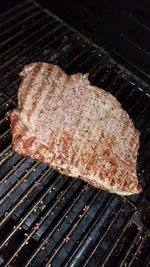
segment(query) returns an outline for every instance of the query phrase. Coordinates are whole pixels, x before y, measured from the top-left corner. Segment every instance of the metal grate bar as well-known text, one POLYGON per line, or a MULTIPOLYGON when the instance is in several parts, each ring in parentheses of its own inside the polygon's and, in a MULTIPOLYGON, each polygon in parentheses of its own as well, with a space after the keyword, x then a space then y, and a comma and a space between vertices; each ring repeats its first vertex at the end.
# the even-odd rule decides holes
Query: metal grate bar
POLYGON ((99 77, 99 72, 101 68, 101 66, 106 64, 108 61, 108 54, 103 54, 103 55, 99 53, 98 52, 99 59, 97 63, 95 64, 94 65, 91 70, 90 73, 90 79, 92 82, 93 83, 94 81, 94 84, 98 82, 96 78, 99 77))
POLYGON ((102 260, 102 264, 105 266, 106 263, 109 258, 110 258, 118 244, 121 240, 121 239, 127 228, 130 222, 130 218, 131 219, 130 217, 127 223, 126 221, 119 230, 112 243, 111 244, 111 245, 105 254, 102 260))
MULTIPOLYGON (((88 63, 89 65, 89 60, 91 64, 91 61, 95 55, 95 54, 91 56, 91 50, 87 48, 88 49, 84 48, 84 50, 83 50, 75 56, 74 57, 71 62, 70 60, 69 63, 65 64, 63 68, 65 71, 70 72, 70 67, 73 73, 77 73, 80 72, 81 66, 83 66, 87 67, 88 63), (72 70, 72 63, 73 65, 74 61, 79 60, 80 58, 80 61, 78 63, 78 67, 76 67, 76 68, 72 70), (87 56, 88 55, 88 60, 85 56, 87 56), (87 54, 88 53, 90 53, 90 56, 87 54), (83 56, 85 57, 83 58, 80 56, 83 56)), ((90 67, 88 67, 88 73, 90 74, 93 69, 93 68, 90 63, 90 67)), ((64 57, 60 59, 62 60, 60 61, 62 61, 65 56, 64 54, 64 57)))
POLYGON ((2 119, 4 114, 9 110, 9 106, 11 105, 10 109, 11 108, 15 107, 14 106, 14 104, 11 98, 10 100, 7 95, 7 98, 5 99, 7 99, 5 103, 2 103, 2 105, 0 105, 0 118, 2 119))
MULTIPOLYGON (((129 107, 128 112, 135 122, 136 124, 136 118, 139 117, 140 114, 143 113, 143 108, 141 106, 141 100, 144 100, 143 97, 144 96, 139 96, 139 99, 135 100, 137 99, 134 100, 136 101, 135 104, 134 103, 132 107, 129 107)), ((147 102, 146 100, 144 104, 144 101, 142 101, 145 108, 146 105, 147 107, 147 102)))
POLYGON ((149 103, 144 106, 146 107, 143 107, 143 109, 141 113, 139 114, 138 115, 135 120, 136 127, 140 129, 144 126, 143 125, 145 122, 146 113, 147 113, 150 107, 150 104, 149 103))
POLYGON ((126 230, 122 236, 121 242, 119 243, 104 265, 105 266, 111 266, 112 264, 120 266, 128 266, 128 262, 130 262, 129 256, 130 257, 132 257, 133 250, 136 249, 137 245, 138 238, 140 238, 140 236, 139 232, 142 233, 138 228, 133 222, 130 222, 126 230))
POLYGON ((149 127, 150 123, 149 119, 144 125, 142 129, 141 130, 141 137, 140 146, 141 144, 140 148, 141 156, 143 156, 143 153, 145 149, 145 144, 149 142, 147 136, 148 138, 148 133, 146 129, 149 127))
POLYGON ((0 182, 0 186, 2 186, 3 182, 4 184, 6 180, 7 181, 11 175, 12 175, 16 168, 17 170, 26 160, 26 158, 22 158, 19 160, 18 161, 15 165, 15 168, 11 168, 10 171, 7 172, 6 175, 4 175, 0 182))
POLYGON ((3 194, 0 198, 0 206, 13 192, 14 191, 15 191, 18 186, 23 183, 24 179, 25 181, 27 177, 32 171, 32 169, 37 167, 38 165, 38 163, 34 163, 32 168, 28 170, 30 171, 26 172, 26 174, 19 178, 19 182, 18 180, 13 184, 12 185, 7 191, 8 192, 4 192, 5 195, 3 197, 3 194))
MULTIPOLYGON (((32 28, 38 24, 38 23, 43 21, 43 17, 42 19, 40 15, 42 13, 39 10, 37 11, 33 14, 32 14, 28 17, 24 19, 24 20, 19 23, 21 23, 25 21, 30 21, 30 18, 33 18, 37 20, 33 22, 31 20, 30 24, 26 27, 24 28, 26 29, 22 29, 21 32, 17 33, 14 35, 13 35, 11 40, 12 40, 16 37, 21 36, 19 35, 24 36, 24 34, 28 33, 28 30, 30 35, 30 33, 31 29, 33 33, 33 29, 32 28), (38 18, 39 16, 39 20, 38 18)), ((0 58, 0 59, 4 61, 5 60, 7 64, 8 62, 8 58, 10 57, 11 59, 12 55, 12 51, 14 51, 14 53, 16 53, 16 49, 21 48, 17 46, 22 44, 29 39, 27 38, 29 37, 24 37, 26 38, 21 38, 21 42, 20 40, 16 45, 16 43, 5 51, 6 52, 1 53, 0 58), (6 55, 7 57, 7 62, 6 59, 6 55)))
POLYGON ((150 27, 149 29, 147 26, 137 19, 135 15, 130 14, 130 18, 136 23, 148 31, 150 31, 150 27))
POLYGON ((149 267, 150 265, 150 256, 149 259, 148 257, 144 263, 144 266, 142 267, 149 267))
MULTIPOLYGON (((87 57, 85 61, 82 62, 84 63, 80 63, 79 66, 79 72, 85 73, 89 73, 89 68, 92 68, 95 62, 95 56, 94 52, 92 53, 92 50, 91 52, 87 57), (91 53, 93 54, 91 56, 91 53)), ((77 67, 74 71, 75 74, 77 71, 77 67)), ((98 58, 97 59, 98 61, 98 58)))
POLYGON ((26 27, 26 23, 28 22, 29 23, 31 19, 31 23, 33 21, 33 17, 35 19, 42 13, 38 10, 34 11, 36 12, 30 14, 20 21, 14 25, 13 25, 6 30, 5 30, 1 33, 0 37, 2 40, 6 39, 6 41, 3 41, 0 46, 0 48, 4 45, 2 44, 7 44, 9 41, 14 39, 18 36, 22 36, 22 33, 24 33, 24 29, 23 31, 22 27, 26 27), (8 37, 8 41, 7 39, 8 37))
POLYGON ((28 4, 32 2, 29 0, 25 0, 27 1, 22 1, 21 3, 14 6, 13 8, 9 9, 0 15, 0 20, 3 20, 7 18, 8 20, 10 16, 11 17, 13 13, 19 12, 20 9, 24 8, 28 5, 30 5, 28 4))
POLYGON ((125 79, 125 80, 122 84, 121 86, 120 84, 120 88, 115 92, 115 96, 119 99, 119 98, 125 90, 125 88, 129 85, 129 81, 125 79))
POLYGON ((62 65, 61 64, 64 60, 64 59, 68 54, 69 53, 76 49, 78 46, 79 45, 75 46, 68 46, 68 42, 67 40, 64 44, 66 45, 61 45, 56 49, 55 47, 54 53, 47 53, 47 54, 44 58, 44 60, 46 60, 51 63, 54 63, 58 65, 62 65))
POLYGON ((4 117, 0 122, 0 136, 4 134, 2 133, 5 132, 9 129, 9 123, 6 117, 4 117))
MULTIPOLYGON (((18 256, 18 254, 27 243, 32 236, 33 238, 33 234, 34 235, 41 225, 45 220, 49 214, 57 205, 59 201, 59 199, 54 199, 53 202, 52 206, 46 208, 46 212, 44 209, 44 211, 40 217, 40 219, 38 218, 39 219, 35 221, 33 226, 29 233, 28 232, 26 237, 25 237, 23 241, 18 247, 13 255, 8 258, 5 264, 7 265, 13 261, 16 256, 16 253, 18 256)), ((61 197, 64 196, 75 182, 73 179, 73 181, 69 181, 69 184, 67 180, 61 191, 62 191, 63 189, 63 193, 61 192, 59 194, 61 197)), ((76 191, 77 195, 80 191, 80 194, 78 196, 83 193, 82 190, 77 189, 79 190, 76 191)), ((28 265, 30 262, 30 258, 28 258, 28 265)), ((71 206, 69 200, 69 210, 71 206)), ((83 189, 83 185, 82 185, 79 187, 83 189)), ((65 215, 65 217, 68 212, 68 208, 67 211, 65 215)), ((64 217, 61 217, 61 221, 62 219, 64 217)), ((66 208, 65 209, 66 211, 66 208)))
POLYGON ((106 227, 106 229, 100 238, 97 239, 93 244, 90 250, 90 252, 86 258, 86 260, 85 258, 82 262, 82 266, 85 267, 83 266, 87 266, 87 265, 95 252, 98 247, 102 241, 105 237, 108 232, 113 224, 113 222, 114 224, 116 220, 120 213, 124 207, 126 203, 124 203, 121 205, 120 206, 117 212, 116 213, 116 209, 114 212, 114 216, 112 220, 111 221, 110 223, 109 221, 106 227))
POLYGON ((140 236, 142 231, 138 233, 138 236, 137 234, 134 240, 133 240, 131 245, 126 254, 124 257, 124 260, 123 258, 121 264, 120 262, 120 267, 124 267, 126 262, 126 260, 129 255, 130 254, 131 254, 135 244, 136 244, 137 241, 140 236))
POLYGON ((92 67, 93 62, 93 58, 95 58, 95 54, 92 53, 92 56, 91 53, 91 49, 89 49, 85 47, 86 48, 82 48, 81 52, 76 55, 78 56, 74 56, 72 60, 68 63, 64 65, 63 69, 68 72, 75 73, 81 72, 80 71, 83 66, 83 68, 87 68, 88 66, 88 73, 90 74, 93 69, 93 65, 92 67), (76 66, 77 65, 79 66, 75 68, 74 67, 74 61, 76 66), (87 58, 88 56, 88 60, 87 58), (76 62, 77 60, 77 64, 76 62), (72 66, 73 64, 73 68, 72 66))
MULTIPOLYGON (((129 220, 127 224, 126 223, 124 224, 123 225, 119 231, 119 232, 114 240, 111 245, 111 246, 106 253, 103 259, 102 258, 102 262, 103 266, 107 266, 107 262, 113 253, 115 253, 115 250, 116 248, 119 244, 120 243, 123 236, 129 226, 129 225, 131 222, 131 218, 129 218, 129 220)), ((125 266, 125 263, 126 259, 131 251, 133 250, 134 246, 142 232, 142 230, 140 230, 136 236, 133 243, 132 243, 130 248, 127 252, 126 256, 125 256, 120 264, 120 266, 125 266)))
MULTIPOLYGON (((44 175, 39 176, 33 183, 21 196, 14 204, 15 205, 11 206, 11 209, 6 211, 7 212, 6 214, 7 216, 2 217, 0 221, 0 226, 2 226, 10 217, 13 213, 19 206, 23 201, 27 199, 27 197, 38 184, 43 180, 46 175, 52 171, 46 171, 46 173, 44 173, 44 175)), ((26 214, 25 212, 24 217, 20 221, 21 225, 38 205, 42 200, 50 189, 57 183, 60 177, 58 176, 54 181, 50 181, 50 185, 46 189, 40 196, 36 203, 33 203, 35 204, 31 206, 29 210, 26 210, 26 214)), ((14 229, 17 231, 18 227, 20 227, 20 225, 14 229)), ((3 244, 5 241, 4 239, 4 241, 3 244)), ((2 243, 1 245, 3 246, 2 243)))
POLYGON ((8 121, 6 117, 5 117, 0 120, 0 124, 2 128, 0 129, 0 133, 2 133, 2 129, 5 128, 8 123, 8 121))
POLYGON ((114 94, 113 91, 113 87, 118 80, 120 80, 121 77, 120 76, 117 72, 113 70, 113 71, 109 74, 113 76, 113 80, 112 78, 111 81, 107 84, 106 89, 106 91, 108 91, 113 94, 114 94))
POLYGON ((78 243, 76 243, 74 247, 67 256, 65 260, 63 261, 62 266, 65 267, 70 266, 68 265, 72 264, 72 258, 74 261, 74 259, 78 253, 78 252, 82 247, 87 238, 91 233, 94 228, 97 224, 100 219, 109 206, 114 197, 113 194, 111 197, 107 198, 106 199, 103 204, 101 208, 97 212, 93 219, 89 224, 84 232, 80 238, 78 243))
MULTIPOLYGON (((21 31, 20 31, 7 40, 9 45, 8 48, 8 50, 3 53, 2 56, 4 56, 6 52, 7 54, 9 50, 9 49, 14 48, 14 47, 16 44, 16 42, 19 36, 19 39, 23 37, 24 37, 24 33, 28 33, 28 34, 25 38, 20 41, 20 45, 21 43, 25 45, 24 49, 28 49, 26 47, 29 41, 29 40, 33 40, 31 41, 35 40, 31 38, 38 36, 39 32, 37 31, 37 27, 39 27, 39 30, 43 32, 41 33, 44 34, 46 33, 41 30, 45 30, 45 28, 47 25, 52 26, 53 24, 57 24, 56 21, 50 20, 46 17, 40 17, 40 18, 36 20, 36 22, 30 24, 30 26, 25 29, 21 31), (12 41, 14 42, 12 43, 14 46, 13 46, 10 48, 10 45, 12 41), (31 30, 32 28, 32 32, 31 34, 31 30), (43 27, 40 26, 42 25, 43 27)), ((13 58, 11 53, 11 58, 4 63, 9 65, 9 64, 14 57, 13 58)), ((15 49, 15 53, 17 56, 21 55, 20 53, 16 54, 16 50, 15 49)), ((7 47, 5 46, 4 46, 5 48, 7 47)), ((35 13, 34 15, 36 15, 35 13)), ((24 50, 23 52, 25 52, 24 50)))
POLYGON ((149 151, 150 146, 150 142, 149 141, 147 142, 146 143, 143 149, 143 153, 141 153, 141 156, 139 158, 138 170, 140 174, 142 171, 144 171, 144 169, 148 161, 149 163, 150 159, 150 152, 149 154, 150 149, 149 151))
POLYGON ((149 79, 149 75, 143 70, 141 68, 139 69, 136 64, 135 64, 128 59, 127 58, 126 56, 123 56, 116 51, 114 50, 113 49, 112 53, 115 57, 116 59, 116 57, 123 62, 125 62, 125 64, 127 64, 132 67, 138 72, 139 72, 143 75, 149 79))
POLYGON ((130 102, 133 101, 131 99, 135 97, 135 102, 137 97, 134 96, 136 95, 137 96, 134 90, 135 89, 131 89, 131 92, 126 96, 125 97, 122 101, 122 104, 126 106, 126 107, 128 110, 130 106, 130 102))
MULTIPOLYGON (((46 35, 48 36, 42 37, 38 40, 39 41, 34 43, 36 44, 41 41, 43 41, 49 36, 50 37, 52 33, 53 33, 56 32, 57 34, 57 31, 61 29, 61 26, 59 26, 56 28, 52 31, 51 30, 51 34, 49 31, 49 34, 46 35)), ((34 56, 40 52, 42 50, 40 49, 35 49, 34 56)), ((27 61, 27 60, 23 59, 21 64, 17 65, 17 68, 21 67, 24 62, 27 61)), ((16 78, 12 80, 14 81, 12 82, 15 82, 20 79, 18 78, 19 79, 16 78)), ((30 61, 33 57, 33 53, 32 56, 28 57, 28 60, 30 59, 30 61)), ((15 71, 15 70, 12 70, 11 74, 16 72, 15 71)), ((8 76, 10 75, 10 71, 7 75, 8 76)), ((11 81, 11 85, 14 85, 12 83, 11 81)), ((4 77, 7 78, 8 78, 8 77, 4 77)), ((4 87, 3 89, 5 89, 4 87)), ((8 88, 8 85, 7 86, 8 88)))
POLYGON ((140 243, 138 248, 132 256, 132 258, 128 266, 131 267, 133 262, 134 262, 134 260, 140 250, 140 248, 141 248, 143 244, 143 239, 140 243))
MULTIPOLYGON (((14 21, 17 20, 22 19, 22 17, 27 15, 31 13, 30 12, 36 11, 37 9, 37 7, 33 6, 29 6, 31 7, 26 8, 28 9, 22 10, 17 14, 16 12, 15 16, 11 17, 10 17, 9 21, 8 19, 4 21, 4 22, 0 24, 0 29, 3 28, 4 28, 4 30, 5 32, 6 30, 5 31, 6 27, 7 29, 9 25, 17 23, 14 21)), ((2 30, 1 31, 3 34, 2 30)))
MULTIPOLYGON (((97 189, 96 192, 93 193, 86 203, 86 207, 87 205, 88 209, 83 209, 83 212, 79 211, 79 216, 77 213, 77 216, 70 226, 64 234, 60 240, 50 253, 46 258, 47 259, 43 262, 42 266, 49 266, 49 265, 62 247, 65 243, 65 236, 70 237, 71 237, 71 235, 75 230, 79 224, 83 219, 87 213, 88 211, 92 206, 92 205, 101 193, 102 192, 97 192, 97 189)), ((43 243, 41 246, 43 246, 45 243, 45 239, 43 243)), ((47 241, 50 237, 51 236, 47 236, 47 241)), ((102 212, 102 210, 99 210, 99 212, 102 212)))
MULTIPOLYGON (((73 57, 71 61, 69 61, 66 65, 65 63, 64 69, 65 71, 69 70, 71 65, 78 60, 82 61, 81 60, 81 57, 90 51, 90 49, 89 48, 85 48, 85 49, 80 51, 77 55, 73 57)), ((79 65, 76 72, 76 70, 74 70, 74 74, 75 73, 79 70, 79 65)))
MULTIPOLYGON (((129 267, 133 266, 133 267, 137 265, 135 265, 136 263, 136 259, 138 259, 138 254, 140 254, 143 246, 144 246, 145 237, 145 233, 143 232, 141 237, 139 238, 138 245, 135 251, 133 252, 132 253, 132 258, 131 258, 129 263, 128 261, 128 265, 129 267)), ((145 259, 145 256, 143 259, 142 266, 150 266, 146 264, 149 262, 145 262, 149 259, 145 259)))
MULTIPOLYGON (((30 55, 26 60, 27 61, 28 61, 32 60, 35 56, 39 56, 42 51, 43 50, 39 49, 35 51, 34 51, 31 57, 30 55)), ((15 83, 19 81, 19 78, 17 78, 13 80, 10 84, 3 88, 3 90, 5 89, 7 93, 8 88, 13 86, 17 84, 15 83)), ((58 36, 60 37, 55 38, 54 41, 51 42, 51 45, 53 45, 58 42, 58 41, 62 36, 62 35, 68 31, 64 30, 64 32, 62 29, 62 33, 58 36)), ((52 50, 50 54, 51 54, 52 57, 53 53, 54 55, 56 51, 65 45, 65 43, 67 43, 67 41, 65 42, 64 40, 63 44, 62 44, 56 48, 52 50)), ((45 49, 49 47, 49 44, 47 44, 43 46, 43 49, 45 49)), ((22 64, 20 64, 16 67, 20 67, 19 66, 21 67, 22 64)), ((61 29, 59 28, 57 28, 56 32, 57 34, 57 30, 61 29)), ((42 58, 45 59, 46 59, 46 55, 45 57, 42 58)), ((25 61, 21 62, 24 63, 25 63, 25 61)), ((48 33, 47 35, 49 35, 48 33)), ((42 41, 42 38, 41 39, 42 41)))
MULTIPOLYGON (((90 209, 92 205, 95 201, 100 193, 100 192, 95 191, 90 197, 86 203, 86 205, 88 208, 89 209, 83 208, 82 214, 80 210, 79 213, 75 219, 69 227, 65 233, 57 244, 53 249, 50 254, 45 258, 47 259, 43 262, 42 266, 48 266, 53 259, 54 258, 65 243, 65 236, 70 237, 71 237, 71 235, 75 230, 81 221, 85 216, 86 215, 88 210, 90 209)), ((41 248, 45 243, 45 239, 42 245, 41 243, 41 248)), ((49 236, 48 235, 47 240, 51 237, 49 236)))
POLYGON ((84 185, 84 188, 83 185, 83 181, 80 186, 80 189, 76 190, 74 196, 70 201, 71 201, 70 203, 68 202, 63 211, 63 215, 62 217, 59 213, 58 218, 55 219, 55 224, 51 228, 46 231, 44 235, 44 239, 42 241, 42 238, 38 244, 38 248, 37 246, 35 250, 34 250, 28 259, 28 260, 25 264, 26 267, 29 266, 29 265, 34 258, 41 249, 43 246, 48 240, 56 230, 59 226, 64 220, 67 215, 80 198, 82 194, 83 194, 85 189, 87 189, 87 185, 84 185))
POLYGON ((103 83, 107 78, 107 74, 108 76, 111 71, 112 71, 111 66, 108 65, 108 61, 106 64, 107 65, 102 65, 99 70, 98 75, 100 77, 97 82, 97 85, 101 87, 103 87, 103 83))
POLYGON ((68 62, 69 57, 72 58, 75 53, 75 56, 77 52, 78 54, 82 49, 81 45, 82 44, 78 43, 76 44, 66 51, 66 53, 65 53, 56 59, 55 60, 55 64, 60 64, 62 68, 63 67, 64 67, 66 63, 66 61, 68 62))
POLYGON ((134 42, 136 41, 134 41, 127 36, 128 35, 121 34, 122 38, 128 42, 134 47, 139 50, 141 50, 139 51, 145 54, 145 56, 149 57, 150 55, 150 53, 145 50, 147 49, 144 49, 136 43, 134 42))
POLYGON ((0 139, 1 139, 10 132, 10 129, 7 129, 6 132, 0 135, 0 139))
POLYGON ((9 144, 11 140, 11 136, 8 134, 4 136, 1 140, 0 145, 0 149, 1 151, 6 148, 6 147, 8 144, 8 142, 9 144))
MULTIPOLYGON (((59 176, 53 181, 52 179, 52 182, 50 181, 49 185, 48 185, 39 197, 36 203, 32 203, 34 204, 30 206, 30 207, 25 213, 23 217, 21 217, 21 218, 17 224, 16 224, 15 228, 11 232, 0 245, 0 248, 2 248, 11 237, 12 239, 12 237, 18 230, 32 213, 37 207, 39 204, 47 194, 58 182, 60 178, 60 176, 59 176), (6 240, 7 238, 7 241, 6 240)), ((11 212, 7 211, 7 216, 3 217, 1 221, 0 219, 0 225, 2 225, 8 218, 11 215, 12 211, 11 209, 11 212)), ((19 203, 20 204, 21 201, 18 203, 17 201, 17 208, 19 203)), ((44 217, 42 217, 41 220, 44 221, 44 217)), ((16 202, 14 206, 16 210, 16 202)), ((37 185, 37 183, 34 184, 37 185)), ((14 207, 13 210, 14 212, 14 207)), ((46 219, 46 214, 45 217, 46 219)), ((70 187, 70 184, 69 185, 70 187)), ((39 224, 40 226, 40 223, 39 224)))
MULTIPOLYGON (((56 22, 52 22, 52 25, 51 22, 48 22, 48 23, 41 27, 32 34, 31 33, 30 38, 34 36, 36 37, 36 34, 39 33, 45 34, 46 33, 42 31, 49 29, 49 26, 52 26, 53 23, 56 24, 56 22)), ((16 60, 17 57, 26 53, 27 52, 31 51, 35 44, 39 43, 42 39, 44 39, 42 36, 41 38, 37 40, 37 37, 36 39, 32 44, 32 46, 28 48, 24 51, 23 51, 14 57, 13 60, 16 60)), ((1 81, 5 80, 6 79, 16 71, 14 68, 13 69, 11 64, 11 72, 10 69, 8 73, 5 74, 7 75, 2 76, 1 81)), ((58 26, 56 29, 55 27, 55 31, 56 30, 61 27, 63 26, 59 25, 58 26)), ((21 65, 22 64, 19 64, 14 67, 17 67, 21 65)), ((51 32, 54 31, 54 30, 53 28, 51 32)), ((11 62, 12 63, 11 59, 9 62, 9 63, 11 62)), ((46 35, 45 38, 47 37, 46 35)), ((24 59, 23 62, 25 61, 24 59)), ((49 33, 50 35, 50 32, 49 33)))
MULTIPOLYGON (((34 203, 29 207, 21 218, 15 226, 15 227, 11 232, 11 233, 6 236, 4 240, 0 243, 0 248, 4 247, 5 245, 14 234, 18 231, 19 227, 21 227, 27 219, 38 206, 40 203, 51 189, 57 184, 60 178, 60 176, 57 176, 56 180, 54 174, 52 181, 51 179, 49 183, 47 186, 40 196, 38 198, 36 203, 34 203)), ((15 203, 13 207, 13 211, 15 211, 18 206, 22 203, 33 190, 45 177, 53 171, 47 169, 46 170, 43 175, 39 176, 33 183, 23 194, 15 203)), ((6 214, 8 215, 3 217, 2 218, 0 221, 0 225, 1 227, 3 223, 11 216, 12 212, 7 211, 6 214)))
POLYGON ((12 146, 11 144, 7 146, 0 154, 0 167, 3 163, 4 162, 10 157, 13 155, 12 146))

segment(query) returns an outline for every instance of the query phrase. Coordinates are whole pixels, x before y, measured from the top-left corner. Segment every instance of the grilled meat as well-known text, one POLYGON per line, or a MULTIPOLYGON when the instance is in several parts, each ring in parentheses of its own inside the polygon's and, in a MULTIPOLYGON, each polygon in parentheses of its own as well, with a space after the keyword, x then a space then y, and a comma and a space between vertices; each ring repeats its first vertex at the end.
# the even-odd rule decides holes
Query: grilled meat
POLYGON ((97 87, 91 85, 88 79, 88 75, 79 74, 69 75, 65 74, 63 70, 57 66, 46 63, 39 62, 26 65, 20 75, 22 79, 19 90, 18 97, 18 103, 19 107, 9 112, 11 122, 11 126, 14 150, 20 154, 45 163, 64 174, 74 177, 80 178, 96 187, 100 188, 122 195, 130 195, 141 192, 141 188, 138 182, 136 171, 136 164, 139 145, 139 133, 134 127, 133 123, 114 96, 97 87))

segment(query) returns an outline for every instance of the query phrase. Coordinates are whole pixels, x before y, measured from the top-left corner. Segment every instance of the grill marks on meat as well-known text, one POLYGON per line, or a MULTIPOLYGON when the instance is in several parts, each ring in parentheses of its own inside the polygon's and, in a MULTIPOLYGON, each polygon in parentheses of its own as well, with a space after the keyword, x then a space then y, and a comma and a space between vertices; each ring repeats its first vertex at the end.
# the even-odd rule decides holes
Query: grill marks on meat
POLYGON ((13 138, 13 149, 20 154, 43 162, 65 174, 75 177, 79 177, 97 187, 105 189, 112 192, 124 195, 139 193, 141 189, 138 183, 136 171, 136 164, 139 145, 139 133, 135 128, 127 113, 122 108, 118 101, 110 94, 101 89, 91 85, 88 79, 88 75, 76 74, 70 76, 66 74, 57 66, 45 63, 39 62, 26 65, 20 75, 22 79, 19 90, 18 97, 19 108, 9 112, 10 119, 13 138))

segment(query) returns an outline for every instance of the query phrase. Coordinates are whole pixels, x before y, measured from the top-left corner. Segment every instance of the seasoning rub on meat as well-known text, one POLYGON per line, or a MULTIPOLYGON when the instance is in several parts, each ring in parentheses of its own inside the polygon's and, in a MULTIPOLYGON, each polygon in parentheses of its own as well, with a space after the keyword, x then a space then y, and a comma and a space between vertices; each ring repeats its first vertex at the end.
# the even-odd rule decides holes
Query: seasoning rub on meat
POLYGON ((59 66, 41 62, 26 65, 20 75, 22 79, 19 90, 18 97, 18 109, 14 109, 8 113, 11 121, 12 139, 14 150, 20 154, 45 163, 64 174, 74 177, 80 178, 98 188, 100 188, 122 195, 129 195, 138 193, 141 191, 136 172, 136 166, 139 143, 139 133, 134 127, 133 123, 114 96, 97 87, 91 85, 88 79, 88 74, 85 75, 81 74, 67 75, 59 66))

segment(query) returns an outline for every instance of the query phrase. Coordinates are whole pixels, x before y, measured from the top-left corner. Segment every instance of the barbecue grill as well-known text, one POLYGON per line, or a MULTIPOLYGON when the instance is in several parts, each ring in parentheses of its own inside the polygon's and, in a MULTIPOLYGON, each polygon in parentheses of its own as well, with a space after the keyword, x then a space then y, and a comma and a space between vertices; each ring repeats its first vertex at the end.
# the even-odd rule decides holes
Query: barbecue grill
MULTIPOLYGON (((50 1, 25 1, 19 3, 6 1, 1 9, 0 22, 0 167, 0 266, 45 266, 50 267, 101 266, 110 267, 115 266, 146 267, 150 266, 150 239, 149 235, 150 221, 150 181, 150 92, 148 86, 150 80, 148 65, 149 55, 147 38, 141 47, 139 38, 132 39, 124 32, 119 35, 120 27, 116 31, 117 40, 113 32, 112 44, 104 30, 105 25, 109 35, 110 25, 106 25, 104 20, 101 24, 95 5, 88 1, 86 7, 84 1, 74 3, 70 1, 50 1), (18 74, 25 64, 33 61, 44 61, 57 64, 68 73, 88 72, 91 83, 99 86, 115 95, 134 122, 135 126, 141 133, 141 142, 137 167, 143 190, 138 196, 123 197, 96 189, 80 180, 71 179, 51 169, 47 166, 22 157, 12 150, 10 124, 6 116, 6 112, 17 106, 17 92, 19 84, 18 74), (100 27, 100 23, 103 29, 101 39, 95 27, 100 27), (87 16, 91 16, 89 20, 87 16)), ((125 15, 132 26, 131 30, 135 27, 138 36, 142 39, 149 34, 150 29, 148 23, 146 9, 139 7, 138 12, 125 15)), ((115 18, 112 31, 114 31, 115 18)))

